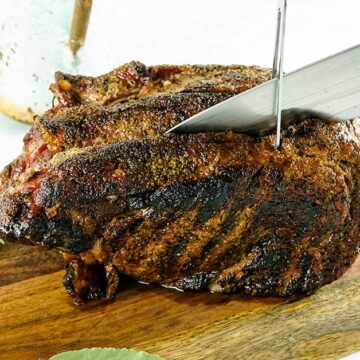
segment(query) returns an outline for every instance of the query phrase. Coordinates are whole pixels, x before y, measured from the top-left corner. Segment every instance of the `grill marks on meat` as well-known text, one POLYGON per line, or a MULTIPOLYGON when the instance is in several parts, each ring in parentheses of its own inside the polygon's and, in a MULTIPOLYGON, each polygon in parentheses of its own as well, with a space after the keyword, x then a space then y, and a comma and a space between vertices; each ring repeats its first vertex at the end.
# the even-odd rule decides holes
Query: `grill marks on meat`
POLYGON ((150 139, 136 140, 97 147, 69 150, 58 154, 49 161, 43 178, 38 188, 24 192, 25 184, 20 184, 10 192, 3 192, 0 203, 1 236, 13 241, 28 239, 32 242, 62 249, 69 263, 64 282, 75 303, 115 295, 119 281, 117 272, 124 273, 144 282, 155 282, 185 290, 197 290, 208 287, 214 291, 238 292, 260 295, 288 296, 308 293, 337 278, 348 268, 357 255, 359 247, 358 210, 359 194, 357 180, 359 176, 359 125, 357 121, 344 124, 328 125, 316 120, 309 120, 285 130, 282 151, 273 150, 273 135, 257 139, 234 133, 181 135, 165 135, 150 139))
POLYGON ((119 287, 119 273, 126 274, 140 281, 160 284, 185 290, 209 290, 260 295, 290 296, 309 293, 341 276, 349 267, 359 252, 360 193, 359 189, 360 123, 356 120, 340 124, 330 124, 310 119, 283 130, 283 145, 281 150, 274 150, 272 135, 256 138, 234 133, 179 135, 161 135, 169 127, 257 82, 263 81, 263 70, 242 67, 166 67, 143 68, 138 64, 129 64, 99 79, 58 75, 57 84, 52 87, 61 104, 37 120, 26 140, 23 154, 2 172, 0 186, 0 237, 10 241, 37 244, 60 249, 68 263, 63 284, 76 304, 98 299, 114 297, 119 287), (177 93, 163 93, 164 89, 176 89, 177 93), (70 82, 70 87, 60 79, 70 82))

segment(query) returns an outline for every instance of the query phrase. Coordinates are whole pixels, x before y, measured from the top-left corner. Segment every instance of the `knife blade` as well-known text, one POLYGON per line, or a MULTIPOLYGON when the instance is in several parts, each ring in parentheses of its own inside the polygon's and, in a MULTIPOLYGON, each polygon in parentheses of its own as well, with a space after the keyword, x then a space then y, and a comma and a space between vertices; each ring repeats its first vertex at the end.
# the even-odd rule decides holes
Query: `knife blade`
MULTIPOLYGON (((360 44, 340 52, 286 74, 283 79, 282 122, 286 123, 292 120, 311 116, 338 122, 347 120, 360 116, 360 44)), ((233 130, 254 135, 262 135, 271 131, 276 127, 276 108, 275 93, 278 79, 273 79, 222 102, 193 116, 172 128, 166 132, 186 133, 233 130)))

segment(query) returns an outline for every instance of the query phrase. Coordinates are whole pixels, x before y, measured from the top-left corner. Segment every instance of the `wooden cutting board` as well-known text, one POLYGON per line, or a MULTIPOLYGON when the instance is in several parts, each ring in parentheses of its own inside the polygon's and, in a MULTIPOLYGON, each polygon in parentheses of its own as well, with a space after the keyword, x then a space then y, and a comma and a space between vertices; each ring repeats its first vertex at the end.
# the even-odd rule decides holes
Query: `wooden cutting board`
POLYGON ((183 293, 168 289, 129 283, 125 285, 114 302, 75 308, 71 305, 62 286, 63 264, 60 256, 56 253, 25 246, 7 244, 0 247, 0 359, 45 359, 59 352, 87 347, 129 347, 155 353, 167 359, 328 359, 335 359, 360 350, 360 259, 343 278, 319 290, 316 294, 295 302, 276 299, 261 299, 206 293, 183 293))

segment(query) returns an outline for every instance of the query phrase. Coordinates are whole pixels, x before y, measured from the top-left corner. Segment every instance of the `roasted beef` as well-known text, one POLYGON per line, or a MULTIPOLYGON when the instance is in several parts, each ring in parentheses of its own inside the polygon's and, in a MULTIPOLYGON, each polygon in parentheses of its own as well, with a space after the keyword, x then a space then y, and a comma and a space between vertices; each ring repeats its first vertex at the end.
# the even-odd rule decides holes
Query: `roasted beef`
POLYGON ((281 150, 274 149, 274 135, 257 138, 231 132, 184 135, 164 134, 165 130, 203 109, 266 80, 270 71, 258 68, 205 66, 162 66, 149 68, 134 62, 100 78, 75 77, 59 74, 52 88, 60 104, 37 119, 25 142, 24 153, 3 171, 0 182, 0 237, 10 241, 41 245, 62 250, 67 263, 64 285, 76 304, 94 299, 111 298, 117 293, 122 273, 143 282, 156 283, 184 290, 207 290, 258 295, 292 296, 308 294, 341 276, 350 266, 359 252, 360 188, 360 123, 357 119, 339 124, 328 124, 317 119, 308 119, 283 129, 281 150))

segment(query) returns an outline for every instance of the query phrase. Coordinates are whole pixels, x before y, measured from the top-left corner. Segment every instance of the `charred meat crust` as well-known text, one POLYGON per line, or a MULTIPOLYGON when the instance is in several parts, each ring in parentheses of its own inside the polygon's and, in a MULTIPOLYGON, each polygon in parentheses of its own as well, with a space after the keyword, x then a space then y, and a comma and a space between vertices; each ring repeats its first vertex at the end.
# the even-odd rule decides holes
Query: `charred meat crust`
POLYGON ((199 91, 228 92, 229 87, 237 93, 248 89, 270 79, 271 70, 255 66, 234 65, 230 66, 210 65, 161 65, 148 67, 141 63, 133 61, 118 68, 104 75, 97 77, 74 76, 56 72, 55 84, 50 87, 61 106, 70 106, 81 104, 105 105, 118 101, 144 98, 159 93, 186 91, 190 88, 195 88, 199 91))
POLYGON ((159 95, 155 95, 136 102, 124 103, 119 103, 112 106, 104 106, 84 105, 67 108, 62 108, 54 115, 45 114, 36 124, 36 129, 49 146, 54 149, 76 147, 97 146, 117 141, 140 139, 146 137, 155 137, 190 117, 234 95, 236 93, 179 93, 159 95))
POLYGON ((196 290, 207 287, 217 290, 262 295, 288 296, 308 293, 337 278, 349 267, 359 251, 358 206, 358 121, 346 124, 328 125, 316 120, 308 120, 284 131, 282 151, 273 150, 273 135, 257 139, 240 134, 230 133, 159 136, 155 138, 116 143, 104 146, 69 150, 56 155, 49 161, 37 188, 20 184, 0 196, 0 235, 7 240, 40 243, 50 248, 56 247, 72 255, 65 279, 65 285, 76 303, 116 293, 107 286, 106 271, 98 268, 108 266, 141 281, 158 283, 186 290, 196 290), (76 286, 79 278, 84 280, 83 287, 76 286))
POLYGON ((140 281, 159 284, 184 290, 198 290, 208 288, 212 291, 268 296, 289 296, 307 294, 336 279, 347 270, 359 252, 360 191, 359 187, 360 121, 354 120, 339 124, 328 124, 316 119, 309 119, 283 129, 281 150, 274 150, 272 135, 256 138, 230 132, 186 135, 162 135, 166 129, 202 110, 237 93, 266 80, 270 71, 254 67, 186 66, 170 66, 146 67, 139 63, 131 63, 95 79, 58 74, 56 84, 52 86, 60 104, 36 120, 34 127, 26 137, 23 153, 3 171, 0 177, 0 237, 10 241, 41 245, 62 251, 68 264, 63 283, 75 303, 80 304, 92 300, 114 297, 119 287, 119 273, 126 274, 140 281))
POLYGON ((98 146, 125 140, 131 140, 157 136, 187 118, 238 93, 246 90, 268 79, 269 70, 257 67, 233 66, 159 66, 148 69, 140 63, 129 63, 106 75, 95 78, 57 74, 57 83, 52 86, 59 99, 59 105, 49 110, 41 117, 37 117, 33 128, 25 138, 23 153, 3 171, 0 177, 0 191, 13 184, 21 177, 30 177, 36 167, 43 167, 42 162, 49 160, 54 154, 73 147, 98 146), (109 101, 93 101, 93 96, 99 96, 105 92, 115 92, 109 101), (134 96, 132 88, 129 84, 135 85, 139 95, 134 96), (135 73, 142 81, 134 82, 133 78, 135 73), (79 99, 69 101, 69 97, 79 99), (82 94, 84 86, 87 90, 82 94), (117 97, 121 91, 121 99, 117 97), (165 93, 165 89, 172 92, 165 93), (75 95, 80 91, 82 95, 75 95))

